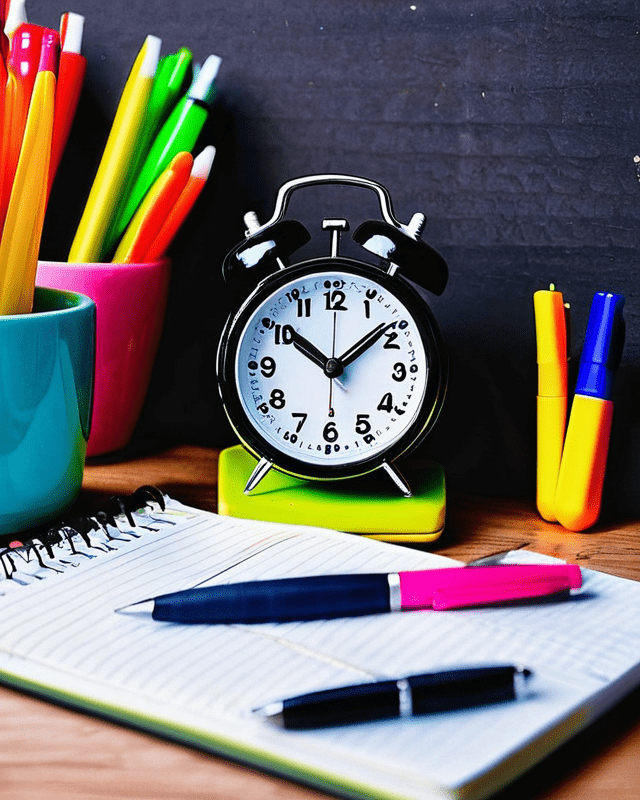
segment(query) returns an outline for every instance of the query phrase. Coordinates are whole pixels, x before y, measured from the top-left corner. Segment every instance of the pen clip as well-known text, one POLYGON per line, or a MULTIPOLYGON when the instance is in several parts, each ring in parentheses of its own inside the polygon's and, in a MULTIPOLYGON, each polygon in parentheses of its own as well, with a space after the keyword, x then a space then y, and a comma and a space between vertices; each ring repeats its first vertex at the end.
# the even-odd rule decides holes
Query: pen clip
POLYGON ((432 606, 433 610, 449 610, 458 608, 498 604, 530 599, 535 599, 567 592, 572 588, 567 578, 536 580, 492 585, 467 587, 463 586, 440 588, 434 591, 432 606))

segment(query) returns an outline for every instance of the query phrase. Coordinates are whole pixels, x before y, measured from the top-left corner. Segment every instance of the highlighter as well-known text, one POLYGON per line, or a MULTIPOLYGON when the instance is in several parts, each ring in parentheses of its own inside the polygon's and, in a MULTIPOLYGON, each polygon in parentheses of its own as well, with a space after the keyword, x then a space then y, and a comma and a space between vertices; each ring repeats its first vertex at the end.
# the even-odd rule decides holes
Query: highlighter
POLYGON ((555 505, 556 487, 562 454, 566 422, 567 398, 567 341, 566 310, 562 294, 551 284, 549 290, 536 291, 533 296, 535 318, 538 370, 537 419, 537 459, 536 502, 539 513, 546 521, 556 522, 555 505))
POLYGON ((177 103, 160 129, 152 144, 114 226, 111 232, 112 241, 116 241, 120 237, 149 190, 177 153, 184 151, 191 152, 195 145, 209 114, 216 92, 215 81, 221 61, 218 56, 210 55, 199 70, 185 96, 177 103))
POLYGON ((624 341, 623 296, 611 293, 596 293, 592 301, 574 396, 557 484, 555 506, 558 522, 570 531, 581 531, 593 526, 599 517, 608 451, 613 410, 612 391, 614 373, 620 363, 624 341))

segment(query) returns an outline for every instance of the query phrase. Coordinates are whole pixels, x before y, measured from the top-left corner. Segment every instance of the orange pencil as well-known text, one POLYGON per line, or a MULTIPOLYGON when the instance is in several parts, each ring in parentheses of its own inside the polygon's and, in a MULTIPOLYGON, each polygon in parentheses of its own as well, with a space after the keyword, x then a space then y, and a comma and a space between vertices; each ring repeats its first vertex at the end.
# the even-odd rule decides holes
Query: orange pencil
POLYGON ((80 54, 83 33, 84 17, 76 13, 68 12, 62 15, 60 33, 62 50, 60 55, 56 93, 53 137, 48 186, 48 191, 50 191, 66 145, 78 104, 86 72, 87 60, 80 54))
POLYGON ((113 258, 114 263, 135 263, 143 261, 152 243, 155 239, 169 212, 177 201, 189 178, 194 160, 190 152, 182 151, 173 158, 169 165, 152 186, 130 223, 113 258))
POLYGON ((2 189, 0 197, 0 227, 4 224, 23 138, 31 96, 39 65, 43 35, 46 29, 40 26, 25 23, 19 26, 12 38, 8 62, 8 78, 5 97, 5 109, 3 123, 1 160, 2 168, 2 189))
POLYGON ((164 256, 171 242, 191 210, 202 190, 210 173, 216 151, 214 146, 208 145, 194 160, 190 176, 181 194, 165 220, 161 228, 146 254, 143 261, 148 262, 155 261, 164 256))

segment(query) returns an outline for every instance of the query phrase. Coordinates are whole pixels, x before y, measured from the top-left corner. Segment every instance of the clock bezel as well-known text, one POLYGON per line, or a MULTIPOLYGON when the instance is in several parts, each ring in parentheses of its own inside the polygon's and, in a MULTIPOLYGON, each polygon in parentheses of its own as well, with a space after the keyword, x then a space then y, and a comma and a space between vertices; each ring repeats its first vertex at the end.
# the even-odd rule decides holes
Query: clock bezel
POLYGON ((234 314, 230 315, 222 332, 217 355, 218 387, 224 410, 234 431, 242 443, 255 457, 267 459, 276 470, 295 477, 312 480, 337 480, 363 476, 375 470, 385 463, 390 463, 406 455, 422 442, 434 425, 441 410, 446 389, 448 366, 443 338, 435 318, 426 302, 410 284, 399 275, 391 275, 374 265, 339 255, 313 258, 274 272, 261 280, 234 314), (254 312, 267 298, 292 280, 327 271, 341 271, 364 277, 377 283, 386 291, 393 293, 408 309, 414 320, 423 343, 429 368, 423 401, 416 417, 396 441, 361 458, 345 464, 315 464, 292 456, 279 450, 255 428, 243 407, 236 379, 236 357, 242 333, 254 312))

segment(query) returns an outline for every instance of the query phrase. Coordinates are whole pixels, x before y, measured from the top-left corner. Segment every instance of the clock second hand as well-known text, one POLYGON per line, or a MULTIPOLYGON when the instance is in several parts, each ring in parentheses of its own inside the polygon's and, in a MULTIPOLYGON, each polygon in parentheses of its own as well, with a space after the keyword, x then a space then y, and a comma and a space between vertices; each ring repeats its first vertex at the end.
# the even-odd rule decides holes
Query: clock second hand
MULTIPOLYGON (((332 334, 332 339, 331 358, 333 362, 335 359, 336 327, 337 323, 337 311, 334 311, 333 315, 332 334)), ((331 419, 334 415, 333 402, 333 376, 329 374, 329 404, 328 415, 331 419)))

